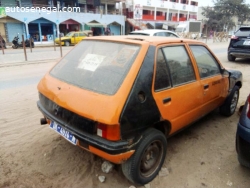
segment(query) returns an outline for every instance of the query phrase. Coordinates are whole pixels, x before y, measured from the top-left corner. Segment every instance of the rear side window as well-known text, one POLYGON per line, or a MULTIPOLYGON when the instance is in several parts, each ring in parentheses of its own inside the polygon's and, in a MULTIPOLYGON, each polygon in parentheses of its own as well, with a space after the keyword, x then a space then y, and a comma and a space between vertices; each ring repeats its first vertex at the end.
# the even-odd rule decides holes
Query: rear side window
POLYGON ((164 57, 163 53, 161 49, 159 49, 157 55, 156 70, 155 83, 154 87, 155 91, 164 89, 165 88, 171 87, 171 80, 169 74, 169 72, 166 61, 164 57))
POLYGON ((131 67, 140 49, 140 45, 127 44, 121 43, 112 42, 108 42, 89 40, 84 40, 71 51, 52 69, 50 73, 53 77, 81 88, 103 94, 112 95, 116 93, 123 81, 131 67))
POLYGON ((166 37, 166 35, 167 37, 166 32, 158 32, 153 35, 155 36, 162 36, 166 37))
POLYGON ((239 29, 235 34, 235 36, 242 37, 250 37, 250 27, 243 27, 239 29))
POLYGON ((178 36, 172 33, 168 33, 170 38, 171 37, 180 38, 178 36))

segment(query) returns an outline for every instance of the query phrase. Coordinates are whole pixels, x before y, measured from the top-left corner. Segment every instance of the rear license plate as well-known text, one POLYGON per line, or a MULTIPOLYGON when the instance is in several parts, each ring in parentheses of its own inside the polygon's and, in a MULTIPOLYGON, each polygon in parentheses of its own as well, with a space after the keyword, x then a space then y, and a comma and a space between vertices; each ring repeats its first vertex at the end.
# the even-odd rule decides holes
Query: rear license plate
POLYGON ((76 145, 78 140, 74 137, 74 135, 68 131, 66 130, 61 126, 55 122, 51 121, 50 126, 51 130, 52 129, 62 136, 67 140, 73 144, 76 145))
POLYGON ((250 45, 250 40, 245 40, 247 41, 244 41, 243 45, 250 45))

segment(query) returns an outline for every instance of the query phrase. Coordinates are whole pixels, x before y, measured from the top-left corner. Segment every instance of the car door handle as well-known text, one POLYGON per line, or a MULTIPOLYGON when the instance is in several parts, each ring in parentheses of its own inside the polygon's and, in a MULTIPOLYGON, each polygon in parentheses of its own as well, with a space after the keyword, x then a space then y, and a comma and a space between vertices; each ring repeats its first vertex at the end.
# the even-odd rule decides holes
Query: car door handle
POLYGON ((204 89, 208 89, 209 88, 209 84, 205 84, 204 87, 204 89))
POLYGON ((163 100, 163 104, 167 103, 171 101, 171 98, 169 97, 164 99, 163 100))

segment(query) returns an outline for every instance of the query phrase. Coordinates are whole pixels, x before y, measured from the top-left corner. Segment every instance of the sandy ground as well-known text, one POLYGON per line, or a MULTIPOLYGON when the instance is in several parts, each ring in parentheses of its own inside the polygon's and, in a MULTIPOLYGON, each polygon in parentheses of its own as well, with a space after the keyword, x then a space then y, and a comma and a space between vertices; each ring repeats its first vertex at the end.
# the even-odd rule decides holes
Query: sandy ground
MULTIPOLYGON (((0 188, 12 187, 17 188, 57 188, 61 187, 84 188, 108 188, 112 187, 116 188, 127 188, 132 185, 122 174, 119 166, 115 166, 112 172, 108 174, 103 173, 101 169, 102 159, 93 155, 90 153, 74 146, 46 126, 41 126, 39 120, 42 116, 37 108, 36 104, 38 97, 36 86, 38 81, 42 76, 54 63, 43 63, 45 64, 28 65, 0 68, 0 178, 0 188), (97 180, 99 175, 106 175, 106 180, 103 184, 97 180)), ((157 176, 150 184, 150 188, 160 188, 164 187, 175 188, 180 188, 184 187, 191 188, 210 187, 216 188, 233 187, 246 188, 250 187, 250 170, 242 167, 238 164, 237 157, 235 150, 235 138, 236 126, 239 118, 237 113, 227 119, 219 115, 218 111, 214 111, 206 117, 180 133, 168 139, 168 145, 167 156, 163 167, 167 169, 168 173, 164 176, 157 176)), ((237 69, 243 72, 244 78, 244 86, 241 91, 238 108, 245 101, 246 97, 250 91, 250 64, 248 60, 231 63, 227 62, 224 54, 218 57, 226 67, 237 69)))

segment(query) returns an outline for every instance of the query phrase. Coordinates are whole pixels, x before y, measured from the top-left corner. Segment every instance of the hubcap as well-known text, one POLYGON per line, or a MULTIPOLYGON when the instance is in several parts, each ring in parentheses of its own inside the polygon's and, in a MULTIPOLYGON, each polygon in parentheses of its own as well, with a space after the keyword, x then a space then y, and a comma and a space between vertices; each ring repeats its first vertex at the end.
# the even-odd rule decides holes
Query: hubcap
POLYGON ((237 105, 238 96, 238 92, 237 90, 234 94, 234 95, 231 102, 230 109, 230 110, 232 114, 235 110, 237 105))
POLYGON ((140 170, 142 176, 147 177, 153 174, 158 168, 160 164, 161 160, 163 156, 163 146, 161 142, 159 141, 154 141, 146 148, 143 154, 141 159, 140 170))

